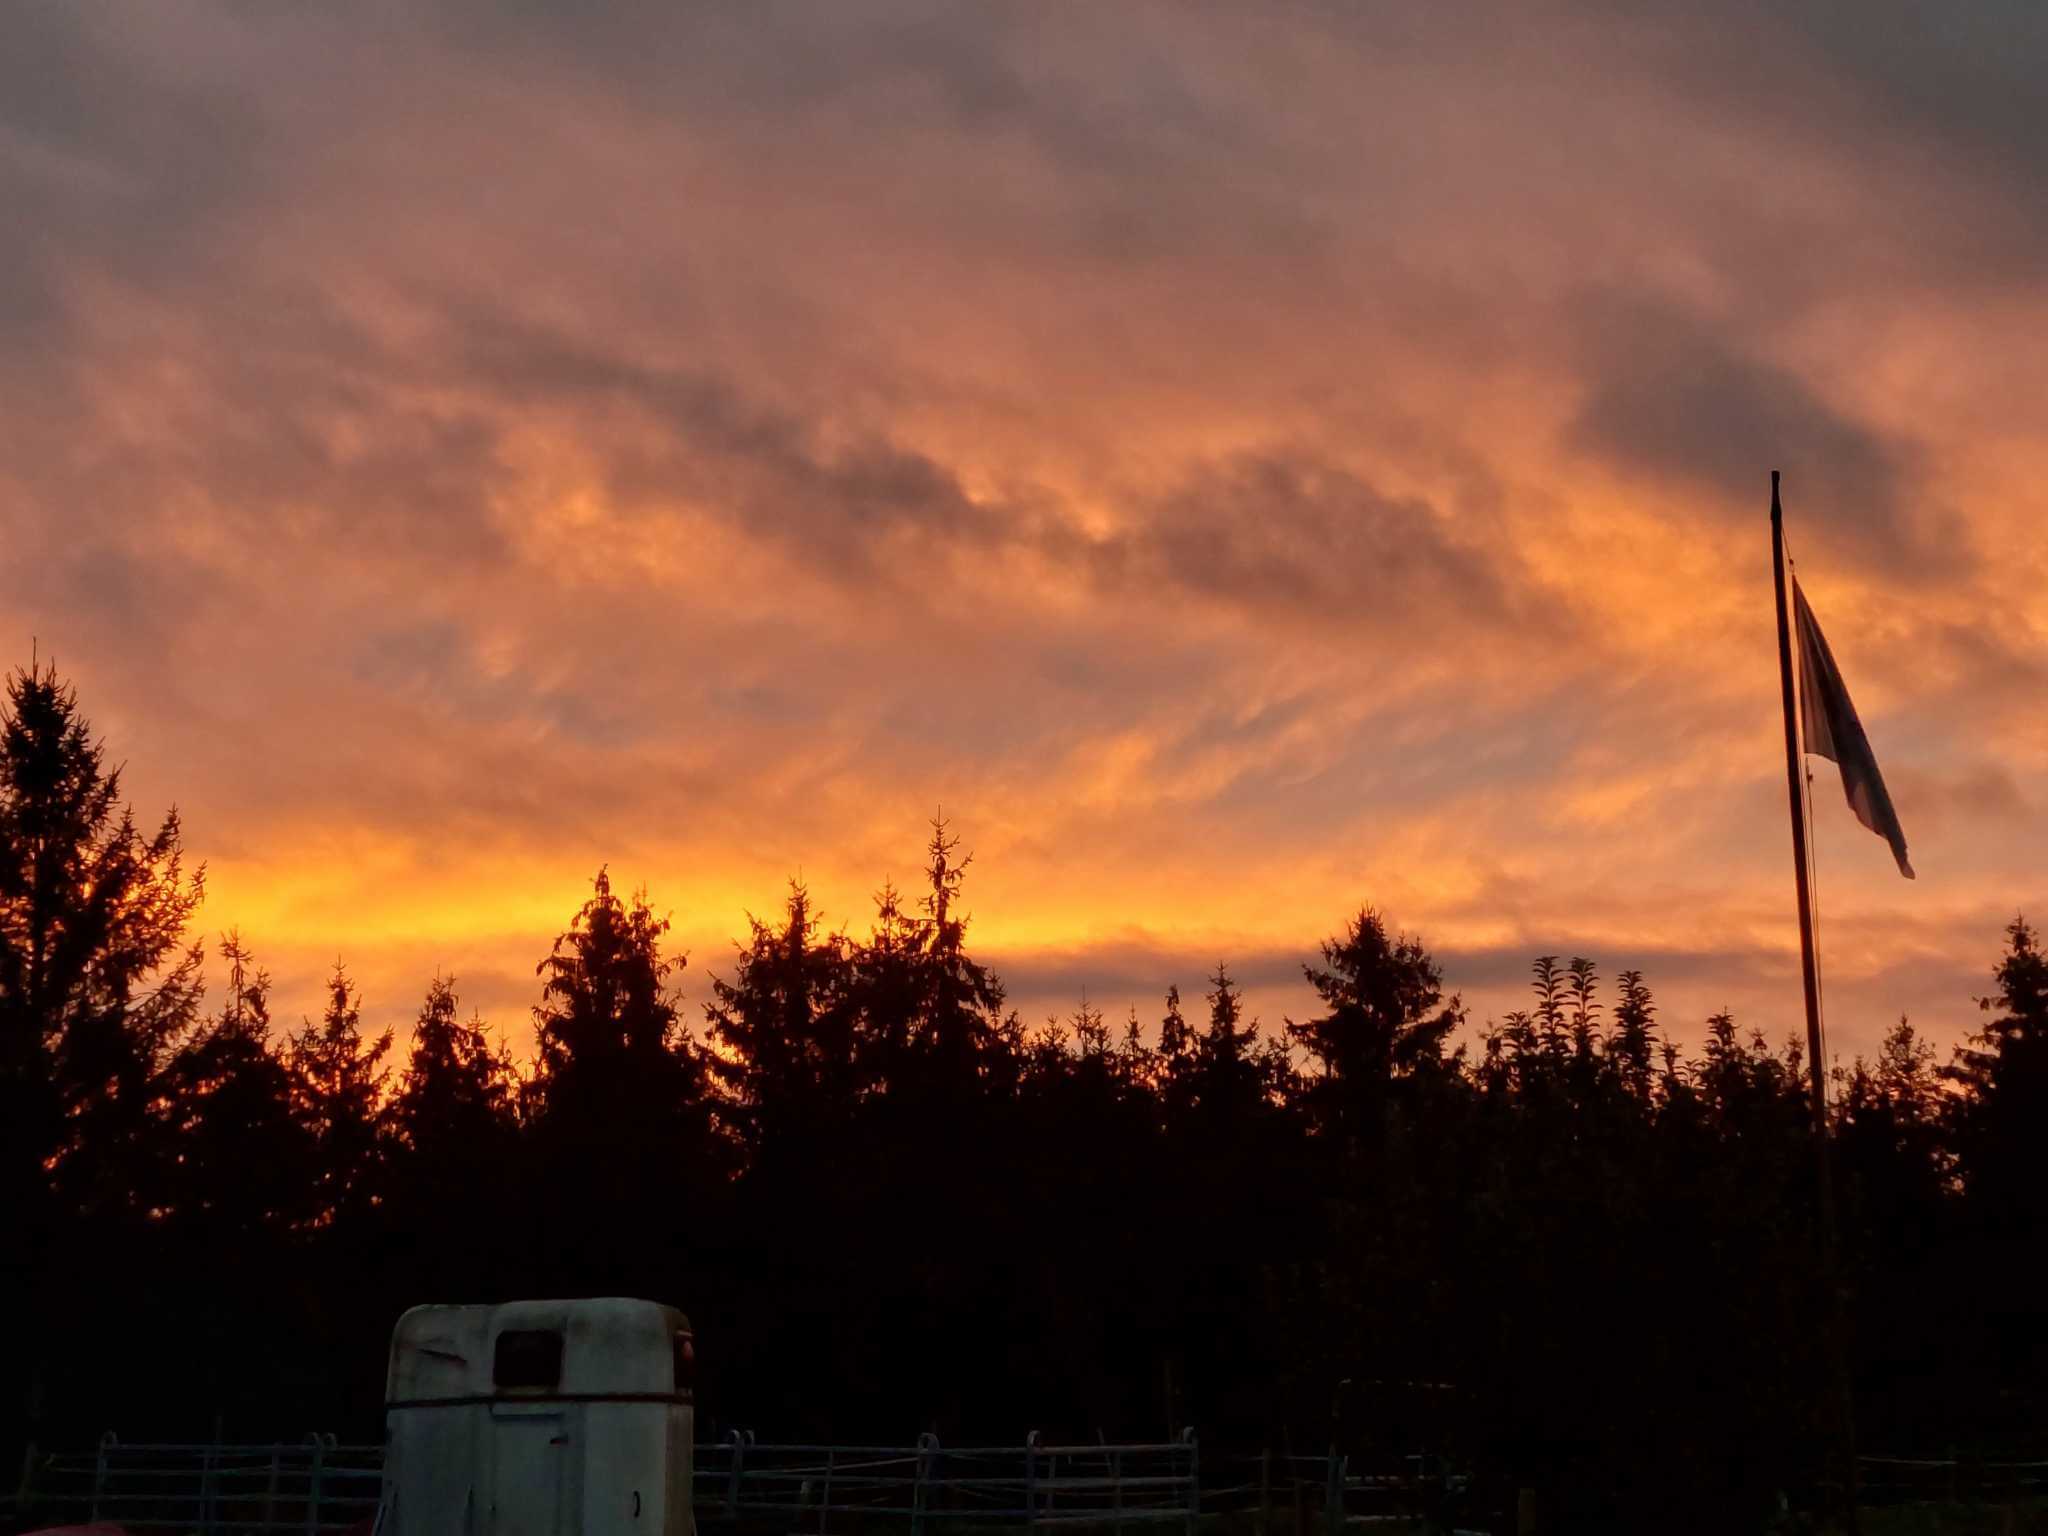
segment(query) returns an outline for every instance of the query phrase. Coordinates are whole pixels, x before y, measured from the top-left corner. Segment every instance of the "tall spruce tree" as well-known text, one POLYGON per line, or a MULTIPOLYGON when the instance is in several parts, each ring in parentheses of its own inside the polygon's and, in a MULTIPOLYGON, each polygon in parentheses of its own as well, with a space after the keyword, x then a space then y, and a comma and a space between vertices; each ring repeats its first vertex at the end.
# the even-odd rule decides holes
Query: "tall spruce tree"
POLYGON ((1381 913, 1367 907, 1322 947, 1323 964, 1304 966, 1304 975, 1327 1010, 1320 1017, 1286 1024, 1286 1035, 1304 1049, 1316 1069, 1302 1088, 1311 1119, 1320 1133, 1334 1141, 1376 1145, 1381 1138, 1392 1084, 1397 1080, 1442 1074, 1457 1056, 1446 1057, 1446 1045, 1465 1017, 1458 997, 1443 998, 1441 972, 1419 939, 1391 933, 1381 913))
POLYGON ((463 1168, 491 1168, 516 1129, 516 1071, 509 1057, 491 1044, 481 1019, 461 1020, 453 978, 435 977, 416 1016, 406 1063, 390 1106, 390 1121, 407 1157, 407 1179, 445 1185, 451 1190, 466 1182, 450 1173, 463 1168))
POLYGON ((453 979, 437 975, 431 983, 414 1020, 412 1038, 388 1108, 391 1139, 388 1197, 380 1215, 394 1250, 391 1269, 406 1276, 416 1295, 392 1295, 390 1306, 407 1306, 424 1295, 452 1298, 497 1295, 541 1282, 531 1258, 530 1205, 533 1196, 520 1155, 516 1068, 502 1048, 493 1044, 480 1017, 463 1018, 453 979))
POLYGON ((1162 1113, 1169 1121, 1179 1121, 1193 1100, 1196 1062, 1195 1031, 1187 1021, 1178 985, 1169 985, 1159 1026, 1154 1075, 1162 1113))
POLYGON ((867 938, 852 948, 851 980, 858 1023, 857 1043, 863 1078, 900 1091, 909 1077, 913 1034, 920 1007, 922 929, 893 883, 886 882, 873 898, 875 911, 867 938))
POLYGON ((1958 1171, 1974 1214, 1992 1228, 2009 1233, 2038 1231, 2048 1210, 2048 1190, 2040 1172, 2048 1165, 2048 958, 2032 925, 2018 916, 2007 927, 2008 947, 1994 971, 1995 991, 1977 1000, 1984 1022, 1956 1051, 1944 1075, 1957 1091, 1950 1110, 1958 1171))
POLYGON ((964 876, 973 856, 959 856, 959 838, 950 835, 944 816, 934 818, 927 848, 927 892, 921 900, 921 1004, 914 1037, 931 1088, 944 1093, 966 1092, 978 1083, 1000 1091, 1012 1082, 1017 1065, 1017 1030, 1004 1011, 1005 993, 998 978, 969 954, 964 943, 969 918, 962 908, 964 876))
POLYGON ((291 1039, 288 1059, 295 1107, 311 1138, 315 1165, 313 1200, 315 1222, 322 1225, 361 1217, 382 1197, 381 1178, 390 1118, 383 1091, 390 1072, 383 1064, 395 1036, 390 1028, 367 1040, 361 1030, 360 997, 339 960, 327 981, 327 1005, 318 1023, 309 1019, 291 1039))
POLYGON ((246 1244, 258 1249, 286 1231, 311 1223, 317 1208, 315 1134, 295 1113, 292 1072, 273 1037, 269 1005, 271 979, 236 930, 219 941, 225 984, 219 1009, 182 1045, 170 1067, 173 1162, 169 1205, 172 1216, 190 1239, 226 1245, 224 1253, 246 1244))
POLYGON ((625 1284, 647 1253, 667 1250, 687 1237, 693 1195, 722 1181, 729 1164, 715 1129, 705 1056, 680 1018, 670 980, 686 961, 662 950, 669 921, 656 915, 643 892, 624 902, 601 868, 588 900, 539 966, 543 999, 534 1009, 537 1064, 522 1093, 530 1121, 527 1169, 551 1283, 587 1288, 625 1284))
POLYGON ((593 893, 536 971, 542 980, 542 1001, 534 1010, 538 1061, 528 1092, 537 1118, 591 1131, 625 1114, 664 1116, 701 1102, 701 1059, 676 1009, 669 979, 686 965, 685 957, 663 954, 662 941, 670 922, 654 913, 643 891, 629 905, 614 893, 607 871, 600 869, 593 882, 593 893))
POLYGON ((1288 1036, 1302 1046, 1325 1077, 1357 1084, 1377 1082, 1442 1066, 1446 1044, 1464 1019, 1459 999, 1443 997, 1441 972, 1418 938, 1390 934, 1383 915, 1367 907, 1352 920, 1341 935, 1322 944, 1323 966, 1304 966, 1304 975, 1328 1011, 1322 1017, 1286 1025, 1288 1036))
POLYGON ((1259 1050, 1259 1021, 1245 1018, 1242 990, 1221 962, 1210 978, 1208 1023, 1198 1035, 1195 1046, 1197 1102, 1206 1116, 1225 1122, 1251 1114, 1268 1099, 1270 1086, 1259 1050))
POLYGON ((860 1092, 857 1000, 848 945, 840 934, 822 935, 806 888, 792 881, 780 925, 772 927, 750 918, 750 940, 740 948, 732 979, 714 979, 705 1014, 710 1035, 720 1048, 706 1059, 724 1089, 749 1151, 755 1156, 779 1137, 799 1136, 808 1142, 846 1121, 860 1092))
POLYGON ((50 1220, 132 1209, 143 1186, 165 1066, 197 1020, 202 988, 200 947, 185 945, 185 929, 203 897, 203 870, 185 873, 178 813, 168 812, 152 834, 143 832, 120 798, 120 779, 53 664, 11 673, 0 723, 0 1129, 0 1216, 19 1237, 11 1246, 32 1251, 51 1238, 50 1220))
MULTIPOLYGON (((115 1265, 147 1261, 144 1241, 165 1196, 167 1067, 197 1022, 202 996, 202 951, 184 933, 203 896, 203 869, 186 873, 176 810, 145 832, 121 799, 121 779, 54 666, 32 664, 7 676, 0 716, 0 1305, 14 1318, 35 1320, 0 1357, 0 1438, 35 1403, 61 1404, 77 1380, 90 1380, 101 1357, 96 1315, 115 1265)), ((117 1371, 133 1356, 117 1354, 105 1367, 117 1371)))

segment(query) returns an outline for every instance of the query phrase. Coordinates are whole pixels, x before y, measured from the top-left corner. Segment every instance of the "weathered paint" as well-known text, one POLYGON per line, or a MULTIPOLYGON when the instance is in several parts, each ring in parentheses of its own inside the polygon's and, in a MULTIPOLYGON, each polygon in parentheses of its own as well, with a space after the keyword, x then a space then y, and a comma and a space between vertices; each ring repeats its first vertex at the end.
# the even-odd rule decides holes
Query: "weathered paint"
POLYGON ((675 1309, 638 1299, 600 1299, 415 1307, 400 1319, 392 1339, 386 1390, 388 1448, 384 1475, 382 1536, 693 1536, 691 1505, 692 1384, 677 1378, 678 1339, 689 1340, 689 1321, 675 1309), (551 1385, 506 1386, 493 1379, 500 1338, 509 1333, 554 1333, 561 1338, 559 1377, 551 1385))

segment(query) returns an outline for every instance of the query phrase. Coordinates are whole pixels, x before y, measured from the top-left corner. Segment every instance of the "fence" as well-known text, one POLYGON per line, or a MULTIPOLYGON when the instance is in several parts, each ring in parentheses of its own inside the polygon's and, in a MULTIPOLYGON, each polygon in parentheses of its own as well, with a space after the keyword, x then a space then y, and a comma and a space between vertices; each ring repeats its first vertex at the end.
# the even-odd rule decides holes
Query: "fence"
POLYGON ((124 1444, 109 1432, 91 1454, 53 1454, 36 1458, 25 1471, 21 1512, 115 1523, 127 1529, 207 1533, 249 1532, 298 1533, 302 1536, 347 1530, 371 1518, 378 1503, 383 1452, 381 1446, 342 1446, 330 1435, 315 1435, 298 1444, 244 1445, 190 1444, 124 1444))
MULTIPOLYGON (((1181 1526, 1178 1536, 1193 1536, 1200 1524, 1263 1536, 1342 1536, 1348 1526, 1400 1522, 1464 1491, 1423 1458, 1408 1458, 1398 1471, 1360 1473, 1340 1454, 1203 1457, 1192 1430, 1173 1441, 1141 1444, 1050 1444, 1034 1433, 1020 1446, 947 1447, 929 1433, 910 1447, 761 1443, 741 1433, 693 1448, 694 1502, 700 1527, 793 1536, 866 1536, 877 1531, 942 1536, 1059 1526, 1076 1536, 1181 1526)), ((109 1433, 92 1453, 35 1456, 26 1468, 19 1513, 40 1522, 106 1519, 130 1528, 210 1536, 247 1532, 310 1535, 366 1527, 377 1505, 383 1447, 339 1445, 332 1436, 313 1436, 296 1445, 126 1445, 109 1433)))
MULTIPOLYGON (((907 1527, 916 1536, 937 1529, 1096 1524, 1112 1529, 1179 1522, 1191 1533, 1202 1512, 1198 1445, 1190 1430, 1177 1441, 1157 1444, 1049 1445, 1034 1434, 1022 1446, 949 1448, 928 1434, 912 1447, 761 1444, 741 1435, 694 1448, 694 1498, 700 1520, 800 1533, 907 1527)), ((298 1445, 124 1444, 108 1433, 93 1453, 40 1455, 26 1468, 21 1508, 40 1517, 107 1520, 135 1530, 166 1530, 205 1536, 231 1532, 314 1533, 346 1531, 370 1519, 378 1503, 383 1447, 339 1445, 332 1436, 314 1436, 298 1445)))
POLYGON ((1863 1456, 1858 1458, 1858 1492, 1860 1500, 1874 1504, 2008 1504, 2024 1499, 2048 1497, 2048 1462, 1992 1461, 1963 1458, 1939 1459, 1863 1456))
POLYGON ((753 1525, 768 1522, 793 1532, 854 1531, 866 1526, 907 1525, 914 1534, 936 1527, 1007 1527, 1089 1523, 1111 1527, 1180 1522, 1191 1532, 1202 1511, 1198 1446, 1191 1431, 1177 1441, 1155 1444, 1046 1445, 1035 1433, 1022 1446, 948 1448, 928 1433, 913 1447, 760 1444, 738 1433, 694 1451, 695 1500, 699 1518, 753 1525))

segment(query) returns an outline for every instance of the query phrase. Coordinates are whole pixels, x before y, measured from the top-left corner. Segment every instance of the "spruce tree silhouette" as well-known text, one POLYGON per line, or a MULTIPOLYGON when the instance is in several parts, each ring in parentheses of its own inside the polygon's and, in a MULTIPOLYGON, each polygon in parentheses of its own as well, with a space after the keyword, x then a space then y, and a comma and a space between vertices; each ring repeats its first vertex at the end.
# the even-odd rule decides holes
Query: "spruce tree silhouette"
POLYGON ((381 1198, 390 1119, 385 1090, 390 1071, 382 1065, 395 1037, 390 1029, 367 1041, 361 1031, 360 998, 339 961, 327 981, 328 1004, 319 1023, 308 1020, 291 1038, 288 1057, 293 1105, 311 1138, 313 1222, 320 1227, 366 1219, 367 1207, 381 1198))
POLYGON ((510 1058, 492 1046, 480 1017, 464 1023, 452 978, 434 978, 414 1022, 408 1057, 391 1105, 391 1121, 409 1165, 411 1180, 439 1184, 443 1175, 454 1177, 448 1193, 465 1181, 463 1174, 492 1168, 516 1129, 517 1072, 510 1058))
POLYGON ((390 1160, 376 1237, 388 1281, 377 1288, 388 1314, 421 1301, 505 1300, 540 1283, 540 1266, 531 1246, 533 1188, 523 1187, 517 1074, 511 1059, 491 1042, 481 1018, 463 1019, 453 979, 436 976, 418 1010, 406 1061, 389 1104, 390 1160))
POLYGON ((2048 1258, 2048 1194, 2042 1171, 2048 1167, 2048 959, 2032 926, 2019 916, 2007 927, 2007 948, 1994 971, 1995 990, 1976 1001, 1984 1019, 1941 1072, 1951 1089, 1946 1126, 1963 1197, 1959 1215, 1963 1271, 1986 1279, 1972 1288, 1973 1318, 1955 1331, 1949 1346, 1968 1359, 1977 1390, 1973 1400, 1998 1410, 1971 1416, 1961 1428, 1972 1439, 1983 1438, 1982 1417, 1996 1423, 2048 1417, 2048 1391, 2031 1365, 2032 1352, 2018 1343, 2035 1336, 2045 1311, 2037 1287, 2010 1284, 2005 1277, 2040 1273, 2048 1258))
POLYGON ((2048 959, 2033 928, 2020 916, 2007 929, 2008 949, 1995 970, 1996 991, 1977 1002, 1986 1019, 1955 1052, 1943 1075, 1957 1089, 1951 1113, 1958 1170, 1975 1216, 1993 1230, 2004 1232, 2040 1230, 2048 1210, 2048 1188, 2040 1174, 2048 1165, 2048 959))
POLYGON ((184 872, 181 827, 174 809, 147 835, 120 802, 120 771, 108 767, 71 690, 50 665, 11 673, 0 728, 0 1128, 6 1166, 0 1172, 0 1211, 16 1253, 37 1251, 56 1236, 50 1222, 133 1214, 153 1148, 154 1113, 165 1066, 197 1020, 201 997, 201 952, 183 944, 185 927, 203 899, 203 871, 184 872))
POLYGON ((146 1211, 155 1167, 162 1154, 158 1113, 166 1066, 199 1014, 202 955, 183 943, 185 926, 203 898, 203 870, 186 875, 176 811, 146 834, 120 800, 120 779, 54 667, 34 663, 9 675, 0 726, 0 1235, 0 1304, 38 1326, 18 1330, 0 1424, 22 1429, 39 1404, 61 1415, 68 1379, 82 1362, 76 1343, 78 1321, 104 1289, 96 1274, 121 1255, 146 1211))
POLYGON ((740 948, 732 978, 712 980, 713 1000, 704 1007, 709 1036, 721 1048, 707 1059, 750 1164, 796 1156, 796 1161, 812 1163, 838 1138, 865 1090, 853 960, 843 934, 821 934, 806 888, 792 880, 779 928, 750 919, 750 941, 740 948))
MULTIPOLYGON (((1928 1381, 1931 1366, 1928 1331, 1913 1322, 1950 1278, 1961 1238, 1951 1197, 1953 1177, 1943 1137, 1944 1090, 1933 1049, 1904 1017, 1885 1036, 1874 1063, 1858 1056, 1849 1068, 1833 1073, 1837 1109, 1836 1184, 1841 1225, 1850 1235, 1844 1250, 1855 1258, 1851 1288, 1853 1337, 1857 1342, 1858 1436, 1878 1448, 1968 1439, 1970 1415, 1926 1417, 1948 1392, 1928 1392, 1903 1412, 1893 1385, 1904 1380, 1928 1381)), ((1951 1328, 1943 1350, 1942 1374, 1949 1374, 1972 1347, 1951 1328)))
POLYGON ((1194 1100, 1197 1062, 1194 1030, 1186 1020, 1178 985, 1169 985, 1164 1001, 1164 1009, 1159 1026, 1156 1065, 1150 1075, 1157 1088, 1163 1113, 1169 1122, 1176 1123, 1186 1115, 1194 1100))
POLYGON ((219 941, 224 973, 220 1006, 179 1049, 168 1070, 166 1142, 170 1154, 156 1201, 181 1295, 178 1335, 191 1349, 189 1384, 207 1412, 237 1417, 249 1406, 257 1375, 236 1359, 249 1338, 276 1332, 281 1342, 268 1363, 277 1371, 309 1344, 292 1313, 300 1281, 297 1235, 312 1225, 319 1210, 315 1136, 295 1111, 292 1073, 273 1036, 268 1000, 271 981, 237 931, 219 941))
MULTIPOLYGON (((1390 936, 1381 914, 1366 908, 1322 948, 1323 966, 1303 966, 1304 975, 1328 1011, 1319 1018, 1285 1024, 1286 1037, 1305 1051, 1314 1070, 1302 1089, 1304 1105, 1316 1134, 1333 1139, 1364 1138, 1376 1157, 1385 1132, 1394 1080, 1447 1071, 1461 1059, 1461 1048, 1447 1060, 1444 1049, 1465 1019, 1459 998, 1443 998, 1441 973, 1417 938, 1390 936)), ((1354 1145, 1347 1154, 1356 1157, 1366 1149, 1354 1145)))
POLYGON ((599 869, 591 896, 539 967, 543 1000, 534 1009, 537 1063, 521 1094, 529 1129, 524 1158, 536 1266, 554 1293, 616 1293, 637 1273, 660 1272, 645 1256, 677 1262, 677 1241, 700 1204, 690 1197, 722 1176, 728 1163, 714 1124, 703 1053, 679 1017, 669 980, 686 962, 661 950, 670 922, 655 915, 643 891, 628 905, 613 893, 607 871, 599 869))
POLYGON ((273 1039, 268 999, 272 981, 236 930, 228 932, 218 946, 226 973, 221 1007, 183 1045, 171 1063, 172 1142, 176 1151, 165 1205, 172 1219, 191 1235, 232 1250, 239 1245, 261 1245, 267 1237, 310 1224, 318 1209, 315 1129, 295 1113, 291 1068, 273 1039))
POLYGON ((965 872, 973 856, 958 857, 959 840, 951 835, 943 816, 934 818, 927 848, 927 890, 920 903, 924 918, 919 927, 920 1010, 911 1034, 932 1092, 971 1098, 977 1083, 999 1090, 1013 1082, 1017 1038, 1015 1022, 1005 1015, 1002 983, 967 953, 964 940, 969 919, 961 909, 965 872))

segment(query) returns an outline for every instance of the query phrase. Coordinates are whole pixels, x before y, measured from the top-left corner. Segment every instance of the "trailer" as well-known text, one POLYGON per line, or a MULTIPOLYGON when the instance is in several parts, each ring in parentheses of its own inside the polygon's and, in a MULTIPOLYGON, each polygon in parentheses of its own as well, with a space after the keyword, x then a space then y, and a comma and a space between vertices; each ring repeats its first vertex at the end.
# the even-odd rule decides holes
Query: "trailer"
POLYGON ((692 1536, 693 1338, 687 1317, 673 1308, 642 1300, 604 1298, 411 1308, 393 1331, 385 1392, 387 1450, 377 1528, 381 1536, 692 1536))

